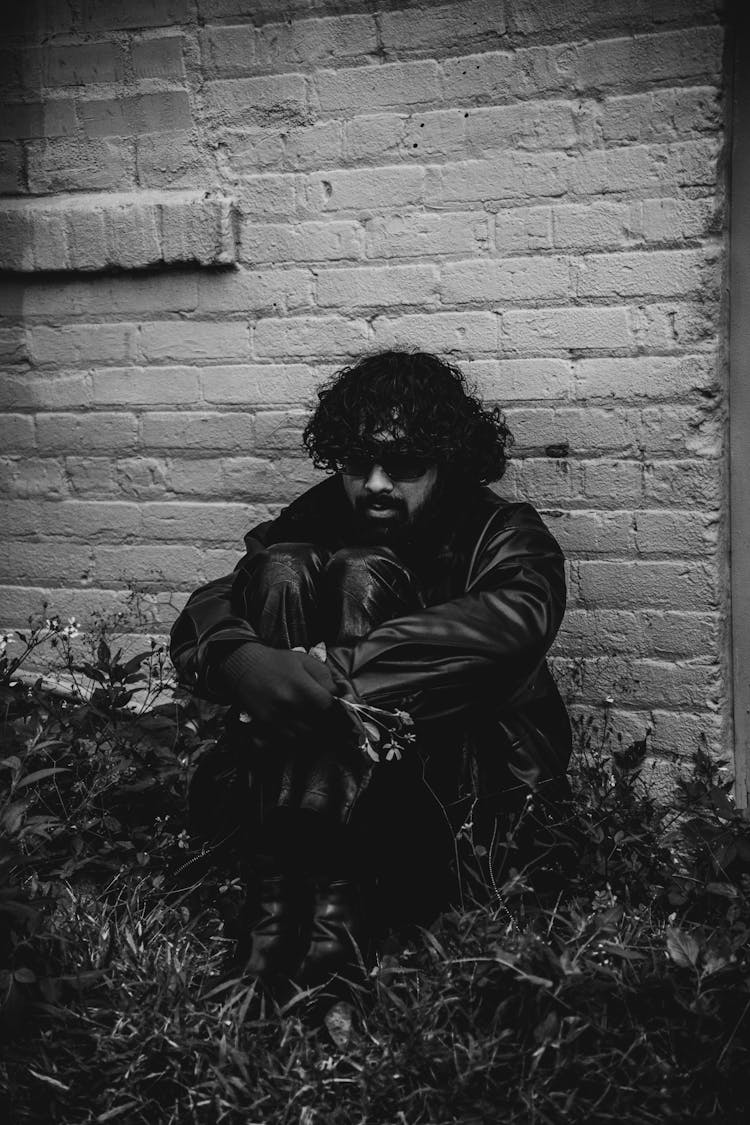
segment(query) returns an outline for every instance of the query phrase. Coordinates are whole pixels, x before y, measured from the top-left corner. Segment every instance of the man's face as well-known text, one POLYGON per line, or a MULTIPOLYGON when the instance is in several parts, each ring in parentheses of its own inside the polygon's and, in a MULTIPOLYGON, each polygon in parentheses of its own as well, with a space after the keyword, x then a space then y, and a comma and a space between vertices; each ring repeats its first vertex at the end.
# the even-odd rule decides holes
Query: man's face
POLYGON ((409 455, 405 450, 401 432, 378 432, 366 443, 367 452, 349 459, 342 469, 342 480, 345 493, 367 536, 372 542, 386 542, 393 537, 410 530, 426 510, 434 494, 438 476, 438 466, 409 455))

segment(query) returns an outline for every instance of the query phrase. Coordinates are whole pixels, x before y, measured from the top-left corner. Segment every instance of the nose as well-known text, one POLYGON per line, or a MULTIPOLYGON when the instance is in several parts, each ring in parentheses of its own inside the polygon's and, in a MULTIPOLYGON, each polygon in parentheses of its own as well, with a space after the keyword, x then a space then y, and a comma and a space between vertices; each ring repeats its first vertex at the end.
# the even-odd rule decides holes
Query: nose
POLYGON ((365 490, 373 494, 378 494, 386 492, 391 492, 393 489, 393 483, 381 466, 377 464, 373 464, 368 477, 365 482, 365 490))

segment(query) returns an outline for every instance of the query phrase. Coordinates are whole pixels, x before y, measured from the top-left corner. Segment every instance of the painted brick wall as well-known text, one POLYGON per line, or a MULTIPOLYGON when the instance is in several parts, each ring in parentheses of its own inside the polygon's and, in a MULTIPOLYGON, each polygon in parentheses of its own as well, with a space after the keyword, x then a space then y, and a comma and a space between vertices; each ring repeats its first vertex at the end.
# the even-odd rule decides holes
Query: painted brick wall
POLYGON ((131 580, 148 591, 156 628, 167 624, 189 589, 233 567, 243 532, 315 479, 298 446, 303 419, 319 379, 363 350, 395 344, 422 346, 458 359, 490 400, 502 403, 516 436, 515 459, 500 491, 541 506, 570 559, 570 608, 555 654, 561 677, 582 660, 577 698, 583 707, 611 697, 613 723, 627 737, 650 729, 663 775, 706 737, 713 748, 730 746, 726 633, 725 362, 722 329, 725 244, 723 28, 713 0, 504 0, 370 3, 353 0, 50 0, 6 16, 0 67, 6 88, 0 142, 0 204, 2 415, 0 477, 6 526, 1 579, 4 622, 17 625, 46 598, 77 616, 117 601, 131 580))

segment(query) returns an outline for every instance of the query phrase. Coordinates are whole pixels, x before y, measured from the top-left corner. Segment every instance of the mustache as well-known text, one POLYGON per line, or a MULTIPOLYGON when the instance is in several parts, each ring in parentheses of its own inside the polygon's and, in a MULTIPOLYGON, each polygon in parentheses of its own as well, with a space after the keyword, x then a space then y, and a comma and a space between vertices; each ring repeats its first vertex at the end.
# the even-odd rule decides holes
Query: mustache
POLYGON ((384 510, 404 512, 406 509, 406 505, 402 500, 396 499, 383 500, 370 497, 358 497, 355 502, 355 507, 358 512, 364 512, 370 510, 384 510))

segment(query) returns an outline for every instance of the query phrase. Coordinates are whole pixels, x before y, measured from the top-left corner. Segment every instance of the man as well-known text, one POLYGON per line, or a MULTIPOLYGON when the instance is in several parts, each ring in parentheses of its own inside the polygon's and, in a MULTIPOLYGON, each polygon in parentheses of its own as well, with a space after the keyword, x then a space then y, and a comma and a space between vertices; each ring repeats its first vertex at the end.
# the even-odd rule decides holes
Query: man
POLYGON ((316 466, 332 474, 245 537, 247 551, 234 572, 195 591, 173 628, 172 655, 180 677, 195 690, 232 705, 227 736, 236 754, 242 789, 243 848, 254 875, 254 908, 242 950, 247 972, 265 980, 287 975, 308 986, 343 970, 376 927, 429 921, 454 895, 456 833, 470 825, 480 857, 532 791, 554 800, 565 794, 570 742, 569 719, 544 659, 564 615, 565 587, 562 552, 531 505, 503 501, 486 486, 503 475, 510 435, 498 409, 484 409, 458 369, 427 353, 389 351, 369 356, 336 374, 323 389, 302 439, 316 466))

